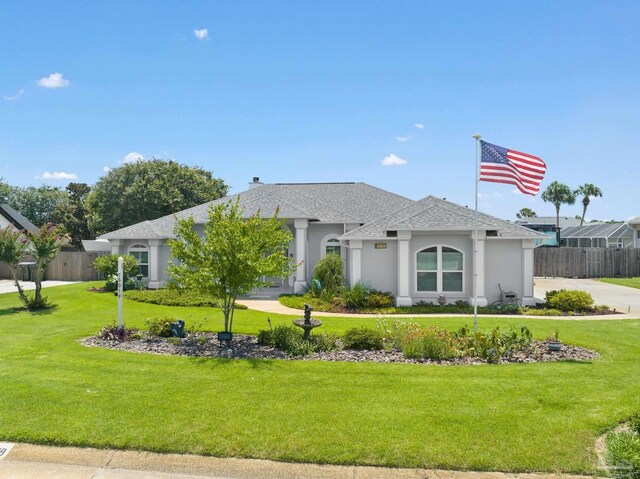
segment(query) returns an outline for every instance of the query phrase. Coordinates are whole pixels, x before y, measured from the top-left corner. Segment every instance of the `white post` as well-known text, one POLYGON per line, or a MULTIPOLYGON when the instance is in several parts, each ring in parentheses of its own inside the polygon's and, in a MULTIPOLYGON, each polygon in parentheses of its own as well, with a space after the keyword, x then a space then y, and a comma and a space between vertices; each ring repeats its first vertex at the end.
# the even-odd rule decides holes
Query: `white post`
POLYGON ((522 240, 523 254, 523 286, 522 305, 533 306, 537 303, 534 296, 534 260, 535 240, 522 240))
POLYGON ((350 284, 352 287, 361 280, 362 251, 362 240, 351 240, 350 243, 351 259, 350 284))
POLYGON ((474 230, 473 255, 473 293, 474 315, 474 332, 477 332, 477 284, 478 280, 477 253, 478 220, 478 190, 479 150, 481 135, 476 133, 473 137, 476 141, 476 153, 475 176, 475 207, 474 230))
POLYGON ((118 306, 118 327, 121 331, 123 328, 123 289, 124 281, 123 262, 123 258, 120 256, 118 259, 118 284, 117 288, 118 306))
POLYGON ((398 293, 396 299, 396 306, 412 306, 412 299, 410 294, 411 274, 411 267, 410 246, 411 232, 405 231, 398 231, 397 241, 398 243, 398 293))
POLYGON ((307 254, 306 250, 307 244, 307 239, 308 219, 294 219, 296 251, 296 263, 298 263, 296 271, 296 279, 294 285, 294 293, 299 294, 304 292, 307 286, 307 280, 306 276, 307 268, 307 254))

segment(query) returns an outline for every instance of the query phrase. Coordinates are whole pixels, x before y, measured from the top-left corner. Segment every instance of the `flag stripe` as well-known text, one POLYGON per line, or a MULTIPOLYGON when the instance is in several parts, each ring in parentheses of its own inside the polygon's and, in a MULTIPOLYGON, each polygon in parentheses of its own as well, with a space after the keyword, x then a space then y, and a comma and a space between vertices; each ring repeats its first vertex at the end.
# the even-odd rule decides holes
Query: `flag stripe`
POLYGON ((520 174, 523 178, 523 179, 527 179, 531 181, 536 181, 538 182, 543 179, 543 175, 539 174, 532 174, 528 172, 519 171, 511 165, 504 165, 490 164, 482 163, 481 166, 481 171, 486 169, 487 170, 493 169, 496 170, 501 170, 508 169, 516 174, 520 174))
POLYGON ((495 179, 484 179, 483 181, 498 183, 515 185, 518 189, 520 191, 525 194, 535 195, 538 191, 532 192, 525 189, 520 185, 516 182, 512 181, 501 180, 495 179))
POLYGON ((490 172, 481 172, 480 179, 485 180, 489 178, 493 178, 510 179, 519 182, 522 186, 527 188, 531 190, 538 190, 540 185, 536 182, 529 182, 520 178, 516 174, 509 172, 504 172, 492 171, 490 172))
POLYGON ((509 178, 497 177, 486 177, 486 176, 482 178, 482 181, 489 182, 494 182, 498 183, 509 184, 517 186, 520 191, 527 194, 534 195, 539 191, 539 188, 534 188, 527 186, 523 184, 517 180, 509 178))
POLYGON ((522 166, 522 167, 543 172, 546 171, 546 165, 533 162, 526 160, 521 159, 514 157, 510 154, 507 154, 507 158, 512 162, 522 166))

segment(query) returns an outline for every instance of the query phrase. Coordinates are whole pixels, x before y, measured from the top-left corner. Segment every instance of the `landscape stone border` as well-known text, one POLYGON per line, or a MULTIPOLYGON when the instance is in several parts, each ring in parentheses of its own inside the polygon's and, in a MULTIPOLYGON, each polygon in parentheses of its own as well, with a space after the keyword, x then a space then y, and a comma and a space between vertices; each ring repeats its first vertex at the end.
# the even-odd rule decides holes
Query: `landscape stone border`
MULTIPOLYGON (((234 334, 233 348, 226 348, 218 341, 215 333, 196 333, 195 337, 179 338, 160 338, 132 339, 121 342, 90 337, 79 340, 82 345, 138 353, 147 353, 161 355, 239 359, 266 359, 339 361, 347 362, 399 363, 416 364, 463 365, 486 364, 486 360, 474 357, 457 358, 450 360, 406 359, 400 351, 364 351, 344 350, 333 352, 316 353, 305 356, 290 356, 284 352, 268 346, 258 345, 257 336, 234 334)), ((590 361, 600 358, 597 352, 581 347, 565 344, 560 352, 549 352, 546 342, 533 340, 531 346, 514 354, 511 358, 500 359, 499 363, 531 363, 561 361, 590 361)))

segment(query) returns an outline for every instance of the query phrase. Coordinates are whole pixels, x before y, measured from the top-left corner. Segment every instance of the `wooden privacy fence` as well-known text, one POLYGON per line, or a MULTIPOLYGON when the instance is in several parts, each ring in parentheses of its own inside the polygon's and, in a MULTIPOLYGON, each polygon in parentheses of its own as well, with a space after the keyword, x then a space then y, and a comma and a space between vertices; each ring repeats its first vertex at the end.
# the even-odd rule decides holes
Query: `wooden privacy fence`
MULTIPOLYGON (((98 273, 93 267, 93 262, 97 257, 107 253, 85 252, 61 252, 52 263, 48 266, 45 279, 49 280, 68 281, 90 281, 100 279, 98 273)), ((10 271, 5 264, 0 264, 0 278, 5 279, 11 279, 10 271)), ((27 255, 22 261, 31 261, 34 259, 27 255)))
POLYGON ((640 276, 640 248, 582 248, 572 247, 546 248, 542 247, 535 250, 535 260, 534 275, 540 277, 568 277, 587 278, 610 277, 633 277, 640 276))

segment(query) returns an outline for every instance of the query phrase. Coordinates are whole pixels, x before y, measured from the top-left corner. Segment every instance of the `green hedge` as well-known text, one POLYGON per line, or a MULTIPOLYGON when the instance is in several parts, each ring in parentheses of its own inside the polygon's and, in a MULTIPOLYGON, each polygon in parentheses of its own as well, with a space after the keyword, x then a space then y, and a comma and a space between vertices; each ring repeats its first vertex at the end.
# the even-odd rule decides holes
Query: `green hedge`
MULTIPOLYGON (((144 303, 148 303, 166 306, 199 307, 218 307, 217 301, 213 298, 204 296, 195 292, 165 288, 156 290, 134 290, 125 292, 125 298, 135 301, 144 303)), ((236 303, 236 309, 247 309, 246 306, 236 303)))

